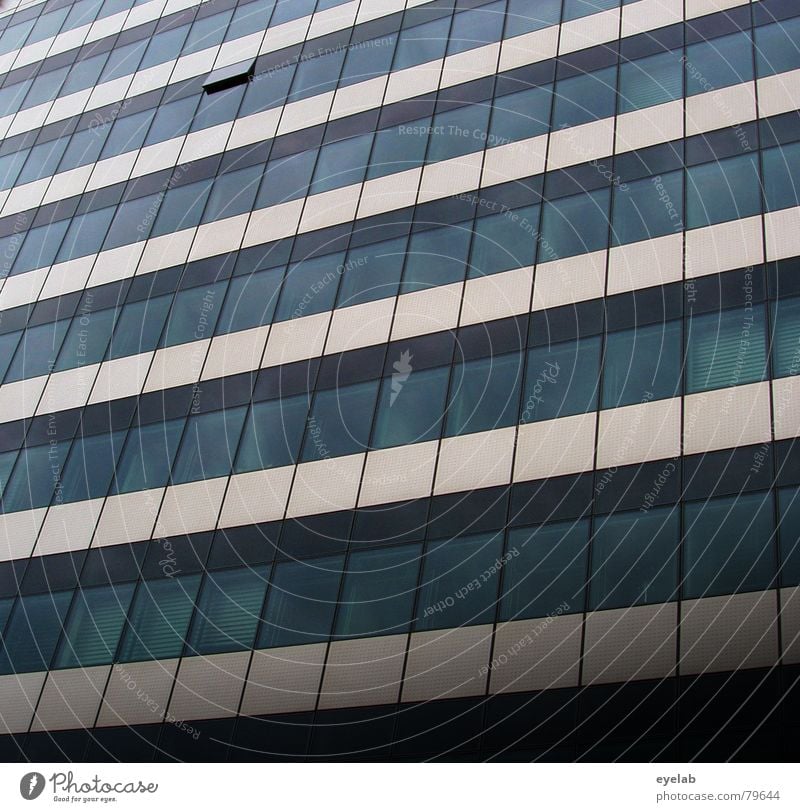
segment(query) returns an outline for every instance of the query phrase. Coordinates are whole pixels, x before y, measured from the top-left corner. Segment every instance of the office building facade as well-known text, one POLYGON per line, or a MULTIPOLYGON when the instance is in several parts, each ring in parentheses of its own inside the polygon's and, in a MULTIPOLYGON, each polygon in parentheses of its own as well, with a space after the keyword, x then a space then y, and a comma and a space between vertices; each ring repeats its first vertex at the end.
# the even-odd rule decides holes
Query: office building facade
POLYGON ((800 498, 800 10, 793 0, 356 0, 44 0, 0 10, 0 487, 0 752, 11 761, 488 760, 793 760, 800 726, 800 498))

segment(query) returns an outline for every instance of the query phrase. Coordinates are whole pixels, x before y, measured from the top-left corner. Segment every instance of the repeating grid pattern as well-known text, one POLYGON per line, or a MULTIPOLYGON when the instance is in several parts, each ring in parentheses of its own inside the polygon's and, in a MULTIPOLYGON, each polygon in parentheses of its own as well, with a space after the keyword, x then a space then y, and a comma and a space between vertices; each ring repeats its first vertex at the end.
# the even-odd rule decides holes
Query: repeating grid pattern
MULTIPOLYGON (((726 692, 792 687, 798 653, 796 397, 797 352, 798 89, 796 54, 763 68, 759 36, 784 36, 796 20, 780 1, 690 3, 563 0, 523 31, 512 25, 519 3, 313 3, 256 1, 221 14, 225 26, 250 4, 274 16, 195 63, 197 77, 251 56, 270 73, 286 57, 299 68, 274 107, 245 116, 239 102, 257 82, 227 93, 232 107, 205 129, 202 100, 189 133, 93 164, 82 174, 51 174, 3 192, 6 276, 0 293, 9 367, 2 387, 0 630, 4 626, 0 702, 4 752, 79 758, 123 753, 180 758, 432 757, 461 749, 475 758, 516 750, 520 757, 702 757, 709 737, 686 724, 693 699, 727 673, 726 692), (315 84, 315 60, 290 49, 305 42, 324 61, 361 27, 386 17, 395 37, 418 6, 439 21, 446 47, 433 62, 391 63, 368 82, 315 84), (578 732, 607 685, 623 696, 670 690, 676 717, 656 735, 633 729, 612 745, 578 732), (109 209, 94 251, 15 270, 20 231, 54 219, 65 203, 72 219, 109 209), (545 64, 555 71, 541 133, 492 144, 501 82, 540 88, 545 64), (351 146, 380 125, 378 112, 415 105, 428 115, 397 117, 420 153, 403 172, 370 176, 381 155, 372 143, 360 167, 351 146), (654 62, 637 65, 657 88, 627 84, 616 44, 628 38, 632 48, 659 37, 681 49, 679 87, 670 91, 654 62), (496 737, 507 696, 509 717, 528 701, 576 708, 563 736, 554 725, 542 739, 496 737), (357 281, 359 249, 374 242, 404 258, 386 296, 357 281), (195 225, 151 231, 174 192, 206 182, 195 225), (141 302, 143 319, 159 297, 163 313, 145 353, 119 326, 126 307, 141 302), (271 299, 249 327, 236 323, 248 306, 246 280, 267 272, 271 299), (447 725, 461 719, 455 738, 405 745, 431 729, 413 721, 416 702, 447 725), (105 343, 91 364, 56 361, 80 342, 83 319, 105 343), (300 607, 287 603, 308 567, 336 573, 300 607), (418 532, 364 526, 371 514, 392 525, 405 507, 417 506, 418 532), (48 484, 31 463, 35 448, 54 450, 56 477, 48 484), (611 90, 611 109, 593 111, 595 87, 571 92, 589 77, 611 90), (344 754, 326 737, 326 727, 357 732, 356 745, 344 754), (285 156, 294 194, 269 194, 285 156), (240 202, 225 172, 257 179, 240 202), (308 175, 299 181, 299 146, 316 141, 308 175), (452 127, 480 132, 478 149, 458 143, 452 127), (461 528, 436 525, 436 509, 465 519, 461 528), (126 451, 138 442, 142 449, 122 487, 126 451), (22 657, 26 634, 36 640, 40 666, 22 657), (496 17, 496 32, 478 40, 471 26, 496 17), (269 735, 276 748, 251 747, 267 727, 289 726, 269 735), (624 545, 629 537, 647 545, 648 564, 624 545), (140 236, 130 243, 131 202, 136 202, 140 236), (316 631, 290 634, 299 617, 316 631), (168 627, 153 635, 157 611, 168 627)), ((1 65, 37 67, 71 40, 71 26, 45 45, 5 36, 13 27, 58 31, 31 5, 0 32, 1 65)), ((182 61, 173 57, 149 74, 123 74, 107 96, 86 92, 85 111, 136 98, 148 80, 163 106, 182 61)), ((199 9, 159 1, 110 16, 105 36, 146 23, 168 36, 199 9)), ((56 100, 6 117, 9 138, 64 118, 56 100)), ((782 729, 775 728, 774 758, 783 755, 782 729)))

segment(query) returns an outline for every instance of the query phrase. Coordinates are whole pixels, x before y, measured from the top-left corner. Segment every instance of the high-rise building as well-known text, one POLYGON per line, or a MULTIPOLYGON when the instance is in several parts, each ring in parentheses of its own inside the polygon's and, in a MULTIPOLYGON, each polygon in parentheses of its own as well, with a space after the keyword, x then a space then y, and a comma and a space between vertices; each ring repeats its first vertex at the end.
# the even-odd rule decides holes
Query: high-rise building
POLYGON ((24 0, 0 10, 0 486, 0 756, 6 760, 643 760, 794 759, 800 727, 800 447, 800 8, 795 0, 209 0, 24 0))

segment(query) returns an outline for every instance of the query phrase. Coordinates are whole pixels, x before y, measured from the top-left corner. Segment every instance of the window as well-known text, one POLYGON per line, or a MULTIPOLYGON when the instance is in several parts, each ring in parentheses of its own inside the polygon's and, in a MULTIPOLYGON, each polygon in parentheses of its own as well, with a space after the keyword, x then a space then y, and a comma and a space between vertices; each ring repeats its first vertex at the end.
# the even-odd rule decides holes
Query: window
POLYGON ((285 271, 284 266, 265 270, 231 279, 216 329, 217 334, 224 334, 268 324, 272 321, 277 302, 280 287, 285 271))
POLYGON ((5 383, 46 374, 50 371, 50 364, 57 358, 64 337, 70 323, 70 319, 63 319, 58 321, 38 325, 27 329, 23 332, 22 337, 6 376, 5 383))
POLYGON ((340 637, 374 636, 404 633, 408 631, 413 608, 415 589, 417 582, 421 544, 408 544, 400 547, 371 549, 354 552, 348 560, 335 628, 336 635, 340 637))
POLYGON ((185 575, 141 582, 130 612, 129 622, 120 649, 120 660, 124 662, 171 658, 180 656, 200 583, 200 574, 185 575))
POLYGON ((637 327, 633 329, 611 333, 607 335, 604 365, 602 408, 611 408, 677 396, 681 391, 681 321, 671 321, 637 327))
POLYGON ((623 62, 620 67, 619 84, 619 113, 623 114, 681 98, 683 93, 683 79, 682 62, 678 53, 669 52, 656 54, 629 62, 623 62))
POLYGON ((612 245, 628 244, 650 239, 679 231, 683 229, 683 171, 680 170, 663 175, 639 180, 614 186, 612 245))
POLYGON ((258 649, 311 643, 326 639, 330 636, 344 560, 344 556, 330 556, 299 561, 284 561, 276 565, 271 583, 264 616, 257 644, 258 649))
POLYGON ((764 304, 757 304, 751 307, 742 307, 690 317, 686 332, 686 392, 691 393, 749 383, 763 380, 766 372, 766 334, 764 304))
POLYGON ((605 248, 608 243, 608 211, 610 192, 607 188, 580 194, 544 203, 543 211, 539 258, 540 262, 591 252, 605 248))
POLYGON ((522 355, 518 351, 508 354, 458 363, 454 367, 447 416, 447 427, 445 432, 448 436, 488 430, 516 424, 519 408, 519 396, 522 374, 522 355))
POLYGON ((779 522, 780 538, 781 586, 795 586, 800 584, 800 488, 796 487, 782 489, 778 491, 779 522))
POLYGON ((156 348, 173 299, 172 293, 126 304, 121 311, 108 351, 108 357, 112 359, 147 352, 156 348))
POLYGON ((32 229, 27 234, 21 248, 18 251, 12 270, 13 275, 24 273, 38 268, 46 268, 54 263, 63 239, 70 225, 70 220, 66 219, 32 229))
POLYGON ((58 592, 24 596, 18 599, 2 640, 2 650, 0 650, 0 673, 4 674, 43 671, 48 669, 62 629, 62 625, 73 595, 72 589, 58 592))
POLYGON ((396 71, 419 64, 442 58, 445 54, 451 20, 449 15, 437 20, 401 30, 399 36, 393 68, 396 71))
POLYGON ((447 54, 455 54, 501 40, 506 4, 505 0, 500 1, 481 7, 459 12, 454 15, 448 42, 447 54))
POLYGON ((128 439, 116 469, 115 492, 120 493, 162 487, 167 483, 169 473, 181 436, 185 421, 184 417, 136 427, 129 429, 128 439))
POLYGON ((378 406, 373 447, 382 448, 430 440, 439 438, 443 414, 443 410, 450 370, 450 366, 413 372, 413 357, 401 357, 395 364, 395 375, 383 379, 378 406))
POLYGON ((291 90, 287 97, 287 102, 292 102, 327 92, 335 89, 341 72, 346 53, 346 49, 334 49, 332 51, 301 60, 297 65, 291 90))
POLYGON ((111 206, 79 215, 72 218, 63 241, 56 257, 56 262, 63 262, 83 256, 96 253, 100 250, 104 240, 109 226, 116 212, 116 206, 111 206))
POLYGON ((308 396, 306 394, 255 403, 249 413, 246 422, 235 469, 236 473, 291 465, 296 461, 306 422, 308 407, 308 396))
POLYGON ((60 92, 62 97, 81 90, 91 87, 97 83, 109 54, 105 52, 91 57, 78 60, 72 64, 60 92))
POLYGON ((123 245, 135 243, 147 238, 162 200, 162 194, 153 194, 133 200, 121 203, 118 207, 102 247, 106 251, 123 245))
POLYGON ((367 449, 379 382, 375 380, 317 392, 308 420, 308 424, 301 461, 311 461, 361 452, 367 449))
POLYGON ((268 162, 265 174, 256 201, 256 209, 264 208, 304 196, 308 193, 308 187, 317 157, 318 150, 312 149, 303 152, 272 160, 268 162))
POLYGON ((121 117, 114 120, 104 144, 100 157, 102 159, 115 156, 138 149, 142 146, 151 122, 155 113, 155 108, 121 117))
POLYGON ((509 534, 504 571, 505 576, 501 606, 501 620, 510 620, 542 617, 583 611, 588 543, 588 519, 574 522, 560 522, 532 528, 513 529, 509 534))
POLYGON ((66 76, 69 68, 64 66, 63 68, 52 70, 37 76, 32 83, 22 105, 23 109, 30 108, 50 101, 56 97, 66 76))
POLYGON ((525 423, 592 411, 596 410, 600 357, 600 336, 593 336, 532 348, 528 354, 525 389, 523 400, 522 422, 525 423))
POLYGON ((694 598, 767 589, 773 585, 776 563, 773 539, 774 526, 772 494, 759 493, 720 498, 685 505, 684 580, 684 598, 694 598))
POLYGON ((14 597, 0 599, 0 638, 5 628, 6 623, 13 607, 14 601, 14 597))
POLYGON ((213 183, 213 178, 208 178, 197 182, 169 189, 166 193, 151 232, 151 237, 155 237, 194 227, 199 225, 205 204, 213 183))
POLYGON ((686 95, 690 96, 720 88, 753 80, 753 60, 752 43, 749 32, 741 32, 687 46, 685 63, 687 80, 686 95))
POLYGON ((745 218, 761 211, 758 154, 747 154, 688 168, 687 173, 687 224, 687 228, 701 227, 725 221, 745 218))
POLYGON ((350 45, 347 51, 346 59, 339 84, 339 86, 346 86, 389 73, 398 36, 398 33, 391 33, 374 39, 350 45))
POLYGON ((800 370, 800 297, 782 299, 772 304, 773 327, 772 349, 773 361, 773 376, 777 378, 798 374, 800 370))
POLYGON ((72 445, 71 451, 63 472, 59 496, 65 502, 70 502, 98 498, 106 495, 114 473, 115 465, 127 432, 123 431, 98 434, 76 438, 72 445))
POLYGON ((415 626, 415 630, 428 630, 440 628, 450 628, 494 622, 500 574, 503 566, 502 557, 503 533, 476 535, 433 542, 429 542, 423 558, 423 566, 415 626))
POLYGON ((211 337, 213 333, 228 283, 227 280, 206 286, 181 290, 176 294, 161 342, 161 346, 170 346, 211 337))
POLYGON ((247 85, 241 84, 209 94, 202 94, 196 113, 190 127, 190 132, 194 132, 231 121, 235 119, 247 85))
POLYGON ((201 222, 206 223, 238 215, 250 211, 258 190, 259 182, 262 176, 263 167, 259 164, 219 175, 215 179, 201 222))
POLYGON ((85 129, 74 133, 65 152, 58 169, 61 172, 92 163, 98 160, 105 142, 106 135, 111 128, 107 125, 85 129))
POLYGON ((198 96, 191 96, 158 107, 143 145, 146 146, 182 136, 187 133, 198 102, 198 96))
POLYGON ((173 471, 173 482, 177 484, 203 479, 204 480, 229 474, 244 420, 246 407, 240 406, 189 417, 184 435, 173 471))
POLYGON ((189 31, 190 24, 183 25, 156 34, 149 38, 149 44, 138 70, 145 69, 176 58, 176 55, 180 54, 182 46, 189 31))
POLYGON ((111 662, 114 658, 126 615, 135 587, 135 582, 117 585, 86 588, 77 591, 55 662, 56 668, 86 667, 111 662))
POLYGON ((515 37, 542 28, 558 24, 561 13, 561 0, 540 0, 535 4, 531 4, 529 0, 508 0, 506 28, 504 34, 505 38, 515 37))
POLYGON ((590 73, 579 75, 558 81, 556 85, 552 129, 555 130, 613 116, 616 103, 616 67, 609 67, 590 73))
POLYGON ((197 52, 220 44, 224 38, 228 24, 233 14, 233 10, 229 9, 206 17, 194 20, 186 40, 181 49, 182 56, 197 52))
POLYGON ((538 230, 539 218, 539 205, 516 209, 476 219, 468 273, 469 278, 496 273, 515 268, 533 265, 536 246, 535 234, 538 230))
MULTIPOLYGON (((256 0, 255 2, 243 4, 237 7, 225 34, 225 40, 229 42, 233 40, 262 30, 267 27, 268 21, 272 26, 278 23, 270 20, 276 0, 256 0)), ((280 10, 274 15, 279 18, 280 10)), ((290 3, 281 3, 281 5, 293 5, 290 3)))
POLYGON ((491 147, 529 138, 546 133, 548 128, 552 95, 552 86, 530 88, 499 97, 494 99, 489 136, 487 146, 491 147))
POLYGON ((765 202, 767 212, 800 205, 800 142, 791 144, 762 151, 765 202))
POLYGON ((20 337, 23 331, 18 330, 13 332, 7 333, 0 335, 0 380, 1 382, 11 362, 20 337))
POLYGON ((800 67, 800 50, 797 45, 800 40, 800 16, 756 28, 755 33, 757 75, 761 77, 789 71, 800 67))
POLYGON ((54 371, 58 371, 100 362, 105 354, 118 312, 118 308, 107 308, 92 312, 87 306, 87 310, 80 310, 72 320, 60 350, 54 371))
POLYGON ((619 0, 564 0, 563 22, 594 14, 610 9, 617 8, 620 4, 619 0))
POLYGON ((280 321, 320 313, 331 309, 335 300, 338 283, 343 267, 344 252, 308 259, 290 265, 285 277, 276 313, 276 320, 280 321))
POLYGON ((67 136, 36 145, 30 151, 28 159, 17 180, 15 185, 22 185, 55 174, 63 154, 70 140, 70 136, 67 136))
POLYGON ((373 137, 373 133, 348 138, 321 146, 313 180, 309 193, 315 194, 362 182, 364 177, 369 158, 373 137))
POLYGON ((7 513, 15 511, 47 506, 50 502, 53 491, 60 478, 65 456, 69 448, 69 443, 63 442, 51 446, 47 444, 23 448, 20 452, 3 494, 3 511, 7 513))
POLYGON ((433 127, 427 157, 427 163, 439 162, 461 156, 484 149, 486 144, 489 115, 491 110, 490 101, 465 106, 437 114, 433 120, 433 127))
POLYGON ((424 161, 431 122, 431 118, 423 118, 411 122, 380 130, 375 134, 374 145, 366 178, 371 179, 421 166, 424 161))
POLYGON ((349 252, 345 263, 339 290, 337 307, 345 307, 395 296, 398 292, 408 238, 404 236, 392 240, 388 240, 358 248, 352 248, 349 252))
POLYGON ((227 651, 245 650, 252 647, 263 603, 269 572, 269 566, 250 567, 207 573, 202 587, 188 641, 188 651, 193 654, 209 654, 227 651))
POLYGON ((238 116, 243 117, 284 104, 296 69, 296 64, 292 64, 255 75, 246 88, 244 98, 238 116))
POLYGON ((640 511, 597 517, 592 546, 592 572, 590 584, 590 610, 607 609, 665 602, 675 599, 678 578, 678 546, 680 531, 680 517, 678 509, 670 508, 651 508, 646 514, 640 511))
POLYGON ((472 227, 472 221, 464 222, 413 233, 410 238, 401 292, 406 293, 464 280, 466 261, 469 250, 472 227))

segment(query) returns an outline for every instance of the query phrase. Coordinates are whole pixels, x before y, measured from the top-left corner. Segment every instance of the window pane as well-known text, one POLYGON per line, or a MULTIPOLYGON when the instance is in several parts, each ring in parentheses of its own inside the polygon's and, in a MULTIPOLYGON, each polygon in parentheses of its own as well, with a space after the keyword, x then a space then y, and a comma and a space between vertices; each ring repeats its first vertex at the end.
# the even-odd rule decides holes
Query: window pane
POLYGON ((247 86, 241 108, 238 116, 243 117, 275 107, 283 105, 292 82, 296 68, 295 63, 287 66, 282 66, 254 76, 247 86))
POLYGON ((69 442, 59 442, 52 446, 48 444, 25 448, 21 450, 3 495, 3 509, 5 513, 49 505, 55 486, 59 481, 63 467, 64 459, 69 449, 69 442))
POLYGON ((757 27, 755 31, 757 74, 761 77, 793 70, 800 67, 800 49, 797 44, 800 40, 800 16, 768 25, 757 27))
POLYGON ((783 488, 778 491, 781 572, 781 586, 795 586, 800 584, 800 487, 783 488))
POLYGON ((246 87, 245 83, 223 90, 217 91, 212 94, 202 94, 199 105, 190 127, 190 132, 194 132, 227 122, 232 121, 236 116, 246 87))
POLYGON ((114 472, 117 458, 121 450, 126 430, 76 438, 72 445, 72 449, 63 473, 60 491, 57 491, 56 500, 67 502, 98 498, 106 495, 114 472))
POLYGON ((161 346, 171 346, 210 337, 213 333, 225 292, 228 284, 227 280, 214 284, 182 290, 176 294, 161 342, 161 346))
POLYGON ((216 176, 202 219, 204 223, 238 215, 251 210, 262 174, 263 168, 260 164, 216 176))
POLYGON ((280 267, 261 271, 251 274, 233 278, 229 284, 228 290, 216 330, 219 335, 268 324, 272 321, 285 268, 280 267))
POLYGON ((172 294, 130 303, 125 305, 118 319, 116 328, 108 350, 108 357, 112 359, 150 351, 156 348, 173 298, 172 294))
POLYGON ((264 617, 257 644, 258 648, 264 648, 311 643, 327 639, 330 635, 344 559, 342 555, 298 561, 286 561, 276 565, 271 583, 264 617))
POLYGON ((109 226, 116 212, 116 206, 109 207, 74 217, 71 221, 56 258, 56 262, 62 262, 82 256, 98 252, 103 243, 109 226))
POLYGON ((68 136, 39 144, 31 149, 27 160, 15 184, 20 185, 49 176, 55 173, 70 139, 68 136))
POLYGON ((190 416, 173 471, 173 482, 180 483, 226 475, 230 473, 245 415, 246 407, 240 406, 209 413, 190 416))
POLYGON ((630 62, 623 62, 620 67, 619 90, 619 112, 624 113, 671 101, 682 97, 683 89, 683 79, 682 62, 678 53, 669 52, 657 54, 630 62))
POLYGON ((290 93, 286 100, 292 102, 324 93, 335 88, 340 74, 346 53, 345 49, 338 49, 331 52, 303 60, 298 63, 290 93))
POLYGON ((469 278, 496 273, 533 264, 536 245, 535 235, 538 228, 540 206, 536 205, 479 218, 476 221, 470 257, 469 278))
POLYGON ((671 508, 654 508, 645 513, 641 511, 598 517, 592 545, 592 573, 590 585, 590 609, 607 609, 665 602, 675 599, 678 578, 678 547, 680 531, 680 511, 671 508))
POLYGON ((118 308, 108 308, 94 312, 87 307, 74 317, 64 340, 54 370, 59 371, 102 361, 105 354, 118 312, 118 308))
POLYGON ((592 252, 606 247, 608 243, 608 209, 611 190, 601 189, 590 193, 584 193, 545 203, 543 211, 539 261, 542 262, 574 255, 592 252))
POLYGON ((186 24, 169 30, 160 32, 149 38, 149 44, 141 63, 139 70, 145 69, 175 58, 180 52, 191 25, 186 24))
POLYGON ((198 103, 198 98, 192 96, 160 106, 157 109, 144 143, 147 146, 184 135, 188 132, 189 126, 198 103))
POLYGON ((261 613, 269 572, 268 565, 207 573, 199 598, 188 642, 188 650, 193 654, 208 654, 226 651, 244 650, 252 647, 259 618, 261 613))
POLYGON ((552 130, 574 126, 595 120, 614 116, 616 100, 616 68, 606 68, 601 70, 564 79, 556 82, 552 130))
POLYGON ((491 43, 499 41, 503 31, 503 24, 506 4, 503 0, 481 7, 456 13, 453 18, 453 22, 448 41, 448 54, 460 53, 464 51, 491 43))
POLYGON ((773 376, 777 378, 797 374, 800 370, 800 297, 777 301, 772 304, 773 314, 773 337, 772 341, 773 363, 773 376))
POLYGON ((167 191, 152 229, 150 236, 154 237, 194 227, 199 225, 204 206, 211 189, 213 179, 209 178, 204 180, 171 189, 167 191))
POLYGON ((514 425, 517 421, 522 373, 522 353, 516 352, 508 354, 455 364, 448 405, 446 436, 457 435, 514 425))
POLYGON ((119 118, 114 121, 107 137, 100 157, 105 158, 115 156, 141 148, 153 117, 156 109, 151 109, 119 118))
POLYGON ((758 304, 750 308, 737 308, 719 312, 690 317, 687 326, 686 391, 690 393, 755 382, 763 380, 766 372, 766 335, 764 305, 758 304))
POLYGON ((56 668, 85 667, 107 663, 113 660, 134 589, 136 583, 78 589, 55 662, 56 668))
POLYGON ((301 461, 310 461, 362 452, 367 448, 379 381, 375 380, 317 392, 308 420, 308 426, 301 461))
POLYGON ((354 552, 348 561, 336 624, 336 635, 346 637, 407 633, 410 624, 418 575, 421 544, 409 544, 391 549, 376 549, 354 552))
POLYGON ((771 211, 792 207, 800 206, 800 142, 762 151, 762 157, 763 163, 766 210, 771 211))
POLYGON ((60 321, 42 324, 26 329, 18 346, 12 363, 6 375, 6 382, 47 374, 58 355, 64 337, 70 322, 68 318, 60 321))
POLYGON ((321 146, 319 156, 309 194, 316 194, 357 183, 363 181, 369 159, 373 136, 371 132, 362 135, 348 138, 321 146))
POLYGON ((3 638, 0 653, 0 673, 4 674, 43 671, 48 669, 62 629, 63 621, 72 599, 73 590, 25 596, 18 600, 3 638))
POLYGON ((504 34, 505 39, 517 36, 546 27, 558 24, 561 13, 561 0, 541 0, 534 4, 527 0, 509 0, 508 4, 506 28, 504 34))
POLYGON ((649 239, 682 230, 683 226, 683 170, 678 170, 667 174, 618 185, 614 191, 612 245, 627 244, 649 239))
POLYGON ((465 222, 417 232, 411 235, 402 286, 402 293, 428 289, 435 286, 444 285, 464 279, 472 226, 471 220, 465 222))
POLYGON ((746 32, 740 32, 686 47, 686 72, 687 78, 686 95, 689 96, 719 88, 749 81, 753 79, 753 58, 750 34, 746 32))
POLYGON ((247 418, 235 469, 236 473, 290 465, 296 462, 306 422, 308 407, 308 396, 304 394, 293 397, 265 401, 254 404, 247 418))
POLYGON ((681 375, 681 321, 672 321, 666 323, 647 325, 628 330, 607 334, 605 353, 602 408, 611 408, 676 396, 680 393, 681 375))
POLYGON ((415 630, 427 630, 494 622, 500 574, 504 564, 503 553, 503 533, 457 538, 429 543, 423 559, 423 570, 417 606, 415 630))
POLYGON ((339 290, 337 307, 345 307, 394 296, 398 292, 408 238, 403 237, 357 248, 350 249, 345 263, 339 290))
POLYGON ((594 336, 550 345, 545 345, 531 349, 528 354, 525 389, 521 422, 525 423, 592 411, 596 410, 600 359, 600 336, 594 336))
POLYGON ((375 136, 373 149, 366 178, 370 179, 422 166, 424 160, 431 122, 431 118, 424 118, 378 131, 375 136))
POLYGON ((772 538, 774 530, 773 500, 771 494, 748 494, 709 500, 703 503, 685 504, 684 581, 684 598, 691 598, 767 589, 773 585, 776 566, 776 555, 772 538))
POLYGON ((104 145, 105 139, 110 128, 106 125, 76 132, 72 137, 62 159, 59 169, 60 172, 89 164, 97 161, 104 145))
POLYGON ((394 364, 395 374, 383 379, 376 420, 375 435, 373 445, 377 448, 408 444, 439 438, 450 367, 413 372, 413 357, 402 355, 394 364))
POLYGON ((161 194, 152 194, 121 204, 118 208, 102 247, 104 251, 123 245, 135 243, 147 238, 163 198, 161 194))
POLYGON ((170 469, 182 434, 185 418, 179 418, 151 424, 130 429, 127 442, 116 470, 115 490, 119 493, 162 487, 166 485, 170 469))
POLYGON ((370 79, 390 72, 393 57, 398 34, 392 33, 365 42, 354 44, 349 46, 339 86, 345 86, 370 79))
POLYGON ((443 161, 484 149, 486 144, 490 105, 489 101, 485 103, 476 103, 438 114, 433 118, 433 127, 427 157, 427 163, 443 161))
POLYGON ((312 258, 289 266, 283 285, 276 313, 276 320, 281 321, 322 312, 331 309, 334 303, 344 256, 343 252, 325 256, 312 258))
POLYGON ((564 0, 564 7, 563 20, 567 21, 594 14, 604 10, 616 8, 620 5, 619 0, 564 0))
POLYGON ((268 162, 262 184, 257 196, 256 203, 256 209, 264 208, 307 195, 308 189, 318 152, 315 148, 300 153, 277 159, 268 162))
POLYGON ((34 269, 46 267, 53 264, 71 221, 65 219, 29 231, 13 265, 12 272, 14 276, 34 269))
POLYGON ((544 617, 556 614, 583 612, 589 527, 587 519, 575 522, 564 522, 512 530, 509 536, 500 618, 504 620, 544 617))
POLYGON ((548 130, 552 92, 552 86, 531 88, 496 98, 493 103, 490 132, 487 146, 491 147, 544 134, 548 130))
POLYGON ((120 650, 120 661, 142 661, 152 659, 164 659, 180 656, 200 583, 200 574, 162 578, 141 583, 131 610, 129 622, 120 650))
POLYGON ((397 71, 415 65, 442 58, 445 52, 451 20, 449 15, 437 20, 401 30, 396 51, 393 70, 397 71))
POLYGON ((691 167, 687 170, 686 189, 686 224, 688 228, 696 228, 722 222, 726 220, 737 220, 761 212, 757 155, 741 155, 737 157, 691 167))

